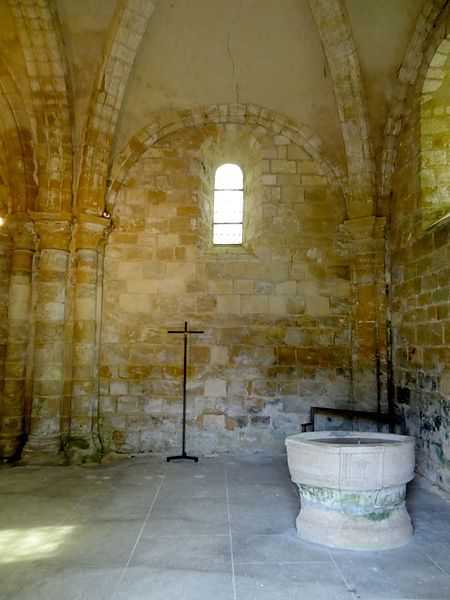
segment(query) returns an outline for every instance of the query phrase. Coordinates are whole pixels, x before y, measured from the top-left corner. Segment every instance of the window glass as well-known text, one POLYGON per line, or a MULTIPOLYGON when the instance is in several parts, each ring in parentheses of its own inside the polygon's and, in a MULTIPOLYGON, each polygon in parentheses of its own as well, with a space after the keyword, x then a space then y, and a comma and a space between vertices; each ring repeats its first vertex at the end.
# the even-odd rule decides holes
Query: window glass
POLYGON ((243 173, 238 165, 226 163, 218 168, 215 175, 214 200, 213 243, 216 244, 242 244, 243 238, 243 173))
POLYGON ((221 166, 216 170, 215 181, 215 189, 223 190, 226 189, 243 189, 243 175, 242 171, 239 166, 234 164, 226 163, 221 166))

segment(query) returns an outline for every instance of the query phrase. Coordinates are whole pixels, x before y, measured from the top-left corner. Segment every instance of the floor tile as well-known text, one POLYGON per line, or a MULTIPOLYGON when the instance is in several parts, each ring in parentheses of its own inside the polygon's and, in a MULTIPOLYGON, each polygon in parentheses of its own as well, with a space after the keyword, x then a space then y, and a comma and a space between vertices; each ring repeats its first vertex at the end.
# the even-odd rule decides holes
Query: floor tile
POLYGON ((421 544, 420 549, 424 552, 425 556, 435 563, 441 569, 450 577, 450 545, 449 541, 450 539, 450 535, 445 541, 441 540, 437 540, 428 547, 424 549, 421 544))
POLYGON ((88 467, 0 468, 0 600, 171 600, 279 600, 341 600, 450 600, 450 501, 418 476, 408 487, 407 502, 414 526, 414 536, 406 547, 393 551, 361 553, 329 549, 298 540, 294 523, 300 507, 297 489, 290 480, 285 457, 276 455, 202 457, 197 464, 184 461, 167 463, 164 458, 142 457, 88 467))
POLYGON ((46 494, 28 493, 25 492, 21 494, 17 493, 11 494, 6 493, 0 494, 0 528, 10 527, 11 523, 21 527, 46 526, 56 525, 67 520, 69 516, 75 509, 77 504, 81 499, 77 500, 62 498, 53 498, 46 494))
POLYGON ((223 478, 218 480, 208 475, 198 474, 194 474, 186 478, 167 477, 160 489, 159 496, 161 498, 226 498, 227 491, 225 482, 223 478))
POLYGON ((0 600, 111 600, 121 575, 121 570, 106 568, 99 569, 95 568, 46 568, 33 565, 20 565, 13 577, 11 572, 5 577, 0 569, 1 584, 0 589, 0 600))
POLYGON ((310 564, 253 565, 236 565, 236 580, 237 600, 353 600, 351 595, 334 565, 310 564))
POLYGON ((327 549, 298 540, 295 530, 288 534, 273 535, 243 534, 234 534, 232 539, 235 564, 249 564, 270 563, 274 564, 285 563, 299 563, 322 562, 330 563, 331 560, 327 549))
POLYGON ((121 520, 99 521, 75 526, 73 531, 63 540, 57 551, 48 556, 43 556, 39 561, 54 566, 61 565, 67 567, 125 567, 143 525, 143 519, 119 519, 121 520))
POLYGON ((144 528, 143 535, 184 535, 195 534, 220 535, 229 533, 228 512, 226 499, 214 498, 182 498, 168 499, 163 497, 157 499, 144 528))
POLYGON ((233 592, 232 577, 228 570, 222 571, 213 570, 209 571, 193 568, 187 569, 173 569, 169 570, 144 566, 136 566, 128 569, 115 594, 111 600, 233 600, 233 592))
POLYGON ((295 521, 299 511, 297 504, 294 499, 280 499, 276 501, 266 502, 262 503, 260 499, 257 501, 230 501, 230 516, 231 528, 233 535, 238 534, 260 534, 267 535, 292 533, 295 529, 295 521))
MULTIPOLYGON (((97 505, 92 515, 92 519, 103 521, 103 520, 120 519, 145 518, 152 506, 156 495, 158 491, 157 487, 144 489, 131 490, 128 485, 127 488, 119 490, 110 496, 107 500, 97 505)), ((78 510, 83 511, 85 504, 81 504, 78 510)))
POLYGON ((193 570, 197 572, 218 570, 231 573, 231 558, 230 539, 228 535, 216 536, 199 535, 195 536, 173 536, 167 537, 163 536, 141 537, 130 562, 130 567, 139 566, 148 566, 170 570, 176 569, 181 570, 193 570))
POLYGON ((450 577, 424 556, 411 542, 402 548, 379 552, 364 552, 360 553, 348 551, 329 550, 339 569, 352 589, 357 593, 357 597, 366 600, 433 600, 445 597, 450 598, 450 577))

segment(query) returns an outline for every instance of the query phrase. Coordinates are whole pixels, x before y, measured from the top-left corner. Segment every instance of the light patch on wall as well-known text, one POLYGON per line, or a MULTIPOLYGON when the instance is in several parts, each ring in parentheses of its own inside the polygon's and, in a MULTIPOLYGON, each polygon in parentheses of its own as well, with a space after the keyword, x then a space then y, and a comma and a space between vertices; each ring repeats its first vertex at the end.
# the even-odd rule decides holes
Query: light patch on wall
POLYGON ((7 549, 0 556, 0 564, 4 564, 51 556, 55 554, 63 543, 77 526, 62 526, 56 527, 50 526, 48 527, 40 527, 25 529, 11 529, 0 531, 0 548, 7 549))

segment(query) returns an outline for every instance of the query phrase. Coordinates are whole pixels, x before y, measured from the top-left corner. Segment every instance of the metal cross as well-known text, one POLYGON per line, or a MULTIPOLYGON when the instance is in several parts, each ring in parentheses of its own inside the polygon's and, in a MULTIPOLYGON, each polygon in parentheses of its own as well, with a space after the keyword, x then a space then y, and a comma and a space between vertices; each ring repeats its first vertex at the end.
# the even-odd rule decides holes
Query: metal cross
POLYGON ((187 455, 185 450, 186 432, 186 392, 187 370, 187 340, 189 334, 201 334, 205 331, 193 330, 188 330, 187 321, 184 324, 184 330, 179 331, 177 330, 168 330, 168 334, 184 334, 184 356, 183 367, 184 365, 183 374, 183 408, 182 431, 182 455, 167 457, 167 462, 178 459, 185 459, 192 460, 197 463, 199 458, 187 455))

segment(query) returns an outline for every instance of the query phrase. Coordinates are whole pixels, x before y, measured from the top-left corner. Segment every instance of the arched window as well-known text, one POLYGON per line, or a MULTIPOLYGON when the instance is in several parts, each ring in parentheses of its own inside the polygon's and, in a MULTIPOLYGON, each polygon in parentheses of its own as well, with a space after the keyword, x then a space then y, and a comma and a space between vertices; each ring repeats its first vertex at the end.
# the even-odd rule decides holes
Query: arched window
POLYGON ((226 163, 217 168, 215 173, 214 194, 213 229, 213 244, 238 245, 242 244, 243 240, 243 173, 240 167, 234 164, 226 163))

